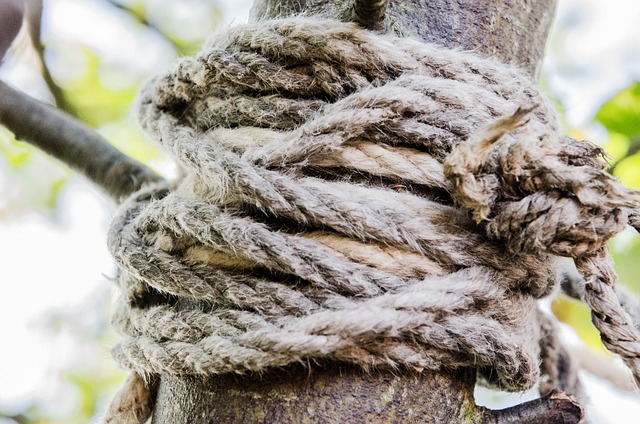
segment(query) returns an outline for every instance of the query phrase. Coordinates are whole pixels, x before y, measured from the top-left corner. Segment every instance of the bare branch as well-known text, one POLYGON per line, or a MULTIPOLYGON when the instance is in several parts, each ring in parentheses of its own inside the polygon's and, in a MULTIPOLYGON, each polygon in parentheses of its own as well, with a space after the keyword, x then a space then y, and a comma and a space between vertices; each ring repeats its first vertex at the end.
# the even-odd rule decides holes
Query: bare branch
POLYGON ((385 15, 387 10, 388 0, 355 0, 352 9, 352 20, 362 26, 362 27, 374 30, 380 30, 384 28, 385 15))
POLYGON ((41 72, 43 78, 47 86, 55 101, 56 106, 68 113, 75 115, 73 109, 65 98, 62 90, 54 80, 48 68, 44 59, 44 47, 41 41, 41 25, 43 5, 43 0, 31 0, 26 2, 26 15, 27 27, 29 31, 29 36, 32 45, 39 59, 41 72))
POLYGON ((0 3, 0 63, 8 50, 19 31, 22 25, 22 18, 24 11, 24 6, 21 0, 7 0, 0 3))
POLYGON ((541 377, 539 385, 540 394, 544 396, 556 389, 558 389, 581 400, 585 398, 583 388, 578 375, 579 367, 560 341, 558 334, 559 329, 556 322, 549 317, 548 315, 541 313, 540 318, 542 334, 540 340, 540 357, 541 361, 540 365, 541 377))
POLYGON ((555 424, 578 424, 584 419, 584 411, 582 407, 575 398, 555 389, 544 397, 517 405, 513 407, 501 410, 492 410, 484 409, 483 418, 482 422, 496 424, 538 423, 555 424))
POLYGON ((101 188, 115 200, 119 201, 145 184, 162 180, 160 176, 141 163, 117 150, 90 127, 63 112, 36 100, 0 81, 0 122, 15 134, 16 138, 29 143, 60 160, 85 176, 101 188))

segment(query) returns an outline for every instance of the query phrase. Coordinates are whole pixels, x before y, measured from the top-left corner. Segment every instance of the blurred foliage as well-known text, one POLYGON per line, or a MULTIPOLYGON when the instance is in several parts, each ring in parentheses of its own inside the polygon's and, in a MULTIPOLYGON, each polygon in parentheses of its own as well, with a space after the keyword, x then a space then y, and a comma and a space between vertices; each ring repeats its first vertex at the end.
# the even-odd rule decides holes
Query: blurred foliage
MULTIPOLYGON (((61 89, 64 98, 66 111, 97 129, 105 138, 125 153, 147 163, 152 167, 167 166, 166 160, 159 151, 157 146, 146 139, 131 116, 131 105, 139 89, 139 84, 157 70, 166 67, 167 53, 169 59, 194 52, 221 21, 221 9, 215 0, 97 0, 85 3, 77 0, 76 4, 95 9, 96 13, 109 13, 121 29, 135 39, 141 33, 153 35, 149 39, 165 54, 164 61, 145 64, 142 74, 139 67, 119 62, 109 50, 121 48, 116 44, 106 49, 97 47, 95 41, 73 38, 50 31, 43 40, 46 62, 56 83, 54 90, 61 89)), ((66 182, 74 176, 65 165, 51 160, 29 145, 16 141, 11 133, 0 126, 0 188, 5 194, 0 200, 0 219, 7 219, 28 211, 37 210, 55 220, 58 214, 58 197, 66 182)), ((45 0, 45 10, 64 5, 65 1, 45 0)), ((102 43, 112 35, 102 34, 102 43)), ((138 52, 135 56, 144 57, 146 52, 138 52)), ((157 55, 148 60, 159 60, 157 55)), ((122 36, 114 32, 113 37, 122 36)))
POLYGON ((638 274, 640 262, 640 238, 638 238, 633 230, 629 230, 627 233, 623 233, 610 244, 610 248, 612 252, 620 282, 637 293, 640 292, 640 282, 638 278, 638 274))
MULTIPOLYGON (((101 292, 102 297, 95 299, 80 311, 55 311, 49 313, 44 328, 49 334, 59 337, 63 333, 72 334, 83 339, 90 346, 89 353, 91 359, 80 365, 76 362, 70 369, 60 371, 58 375, 59 380, 55 389, 59 391, 58 398, 62 397, 67 404, 71 399, 71 406, 52 405, 37 398, 21 406, 18 411, 0 411, 0 423, 2 418, 10 419, 20 424, 84 424, 90 421, 105 409, 113 394, 120 386, 125 376, 125 372, 117 369, 111 360, 100 353, 108 351, 113 344, 113 331, 108 324, 108 305, 106 293, 101 292)), ((87 352, 78 352, 77 354, 86 356, 87 352)))
POLYGON ((599 332, 591 322, 590 313, 590 309, 582 302, 564 295, 559 295, 552 301, 552 311, 559 320, 571 326, 582 340, 588 345, 597 349, 602 349, 599 332))
POLYGON ((57 216, 59 195, 65 184, 71 178, 72 172, 61 163, 53 161, 43 153, 27 144, 15 140, 12 133, 0 126, 0 168, 5 168, 5 181, 0 180, 0 186, 4 185, 3 195, 0 199, 0 219, 7 219, 22 211, 36 209, 48 214, 54 220, 57 216))
MULTIPOLYGON (((640 82, 635 81, 615 95, 601 105, 594 118, 606 128, 608 137, 604 146, 611 158, 611 164, 610 171, 628 187, 640 188, 640 82)), ((640 281, 637 277, 638 269, 640 262, 640 240, 633 231, 629 230, 618 235, 609 245, 613 255, 620 280, 623 284, 635 291, 640 293, 640 281)))
POLYGON ((609 137, 604 147, 612 157, 612 173, 629 187, 640 188, 640 142, 640 82, 633 82, 631 85, 617 93, 603 104, 596 114, 595 119, 603 125, 607 130, 609 137))
POLYGON ((197 51, 202 43, 202 36, 211 33, 222 20, 221 10, 212 1, 194 0, 184 0, 180 1, 170 0, 105 0, 129 13, 136 19, 138 23, 160 34, 173 44, 180 56, 193 54, 197 51), (191 13, 184 13, 185 10, 191 10, 191 13))
POLYGON ((604 125, 611 134, 619 134, 637 142, 640 135, 640 82, 634 82, 628 87, 616 94, 602 105, 596 114, 595 118, 604 125))
POLYGON ((129 107, 137 92, 137 86, 130 86, 124 89, 116 89, 108 86, 103 83, 99 72, 101 59, 98 55, 87 48, 83 48, 82 51, 86 58, 86 68, 84 73, 78 78, 64 85, 64 96, 71 108, 71 112, 78 118, 92 126, 97 128, 104 124, 120 120, 127 116, 129 107))
MULTIPOLYGON (((603 103, 594 116, 594 121, 603 125, 607 132, 607 139, 603 146, 609 155, 610 171, 628 187, 640 188, 640 82, 634 82, 603 103)), ((619 278, 619 282, 634 291, 640 294, 640 281, 637 277, 640 260, 640 239, 633 230, 627 230, 615 237, 609 244, 619 278)), ((588 345, 598 349, 604 349, 600 340, 599 334, 591 322, 589 309, 581 302, 562 295, 553 300, 552 309, 558 319, 572 326, 581 339, 588 345)), ((580 134, 571 134, 581 139, 580 134)))
MULTIPOLYGON (((45 11, 55 14, 55 6, 66 7, 64 14, 73 10, 68 7, 86 8, 77 12, 79 16, 90 16, 85 9, 90 9, 100 18, 110 16, 120 32, 96 35, 106 47, 100 47, 89 33, 86 38, 75 38, 56 32, 56 26, 50 23, 50 31, 44 33, 44 58, 57 87, 61 89, 67 111, 93 127, 120 150, 156 168, 168 166, 156 145, 145 138, 130 111, 140 84, 153 73, 165 68, 172 58, 193 53, 221 20, 221 9, 215 0, 97 0, 89 2, 80 0, 45 0, 45 11), (157 53, 151 56, 146 50, 132 53, 143 63, 137 65, 117 59, 114 49, 131 49, 126 40, 145 40, 141 46, 157 53)), ((115 341, 108 325, 109 294, 102 293, 88 314, 98 315, 99 325, 83 325, 79 323, 96 318, 78 316, 78 312, 49 314, 45 325, 47 334, 57 337, 70 333, 94 348, 87 363, 67 364, 58 374, 58 384, 71 406, 52 405, 52 397, 37 393, 23 404, 0 409, 0 423, 51 424, 77 424, 89 422, 104 409, 124 378, 124 372, 116 370, 111 358, 106 354, 115 341)), ((8 220, 24 213, 35 210, 56 221, 61 208, 59 204, 60 194, 73 174, 65 165, 52 159, 29 145, 16 140, 11 132, 0 126, 0 188, 3 194, 0 198, 0 220, 8 220)), ((25 42, 21 42, 23 67, 30 73, 36 72, 36 80, 25 78, 35 87, 47 88, 43 79, 38 77, 39 67, 34 64, 34 51, 24 53, 25 42)), ((66 25, 75 25, 74 18, 67 15, 66 25)))

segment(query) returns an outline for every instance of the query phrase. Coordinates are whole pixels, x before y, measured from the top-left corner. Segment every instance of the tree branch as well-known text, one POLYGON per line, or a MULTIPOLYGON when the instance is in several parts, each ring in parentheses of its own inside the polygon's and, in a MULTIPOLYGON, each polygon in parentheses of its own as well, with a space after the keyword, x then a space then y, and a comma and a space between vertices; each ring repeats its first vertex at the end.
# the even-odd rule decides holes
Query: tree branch
POLYGON ((469 416, 475 416, 473 397, 473 383, 475 376, 474 370, 443 370, 439 372, 412 372, 404 369, 400 375, 389 370, 372 370, 368 372, 352 365, 332 363, 326 364, 316 363, 309 367, 298 364, 276 369, 260 374, 223 374, 207 378, 188 376, 162 375, 152 423, 156 424, 175 423, 275 424, 286 423, 371 423, 381 424, 429 422, 438 423, 454 423, 469 422, 469 416))
POLYGON ((501 410, 490 410, 483 408, 483 422, 489 424, 508 424, 531 423, 560 424, 579 424, 584 417, 584 410, 576 399, 558 390, 555 390, 544 397, 517 405, 513 407, 501 410))
POLYGON ((27 26, 31 43, 39 59, 41 74, 48 88, 54 99, 56 106, 68 113, 75 115, 74 110, 66 100, 62 90, 54 80, 46 64, 44 57, 44 47, 41 41, 41 25, 43 5, 43 0, 31 0, 26 2, 26 14, 27 26))
POLYGON ((16 138, 29 143, 60 160, 85 176, 111 196, 115 201, 119 201, 145 184, 162 180, 160 176, 141 163, 129 157, 116 149, 90 127, 65 113, 36 100, 0 81, 0 122, 15 134, 16 138))
MULTIPOLYGON (((551 398, 555 393, 527 405, 504 411, 491 411, 476 407, 473 400, 475 370, 448 370, 445 364, 440 371, 425 370, 415 374, 401 370, 391 373, 380 370, 365 371, 335 363, 324 364, 312 363, 308 367, 296 366, 275 370, 258 376, 227 374, 206 378, 194 378, 178 375, 162 375, 153 418, 153 424, 223 422, 227 423, 336 422, 481 422, 483 418, 494 423, 535 422, 562 422, 558 420, 516 421, 518 417, 556 417, 564 413, 568 423, 577 423, 582 415, 582 409, 571 399, 551 398), (555 416, 547 410, 554 409, 555 416)), ((389 0, 385 21, 394 31, 448 47, 473 51, 521 66, 533 76, 538 69, 556 0, 478 1, 389 0)), ((255 0, 251 12, 252 21, 303 14, 348 20, 355 0, 255 0)), ((186 302, 177 308, 188 309, 194 306, 186 302)), ((558 378, 565 375, 558 369, 558 378)))
POLYGON ((22 0, 6 0, 0 3, 0 64, 9 49, 14 39, 20 30, 23 21, 24 7, 22 0))

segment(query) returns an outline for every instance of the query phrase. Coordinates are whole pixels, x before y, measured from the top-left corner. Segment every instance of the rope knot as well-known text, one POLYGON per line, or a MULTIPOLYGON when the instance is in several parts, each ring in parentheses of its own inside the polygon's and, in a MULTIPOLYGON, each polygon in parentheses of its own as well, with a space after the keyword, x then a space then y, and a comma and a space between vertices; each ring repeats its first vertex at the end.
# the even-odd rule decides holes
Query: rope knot
POLYGON ((474 133, 466 143, 456 146, 444 163, 444 172, 452 187, 452 196, 456 203, 470 210, 474 220, 485 225, 488 235, 493 238, 504 240, 511 251, 541 252, 576 258, 598 252, 612 236, 624 229, 628 222, 628 214, 637 206, 638 192, 623 187, 614 177, 604 171, 606 163, 602 149, 590 143, 551 133, 537 122, 530 122, 538 105, 528 108, 521 108, 474 133))

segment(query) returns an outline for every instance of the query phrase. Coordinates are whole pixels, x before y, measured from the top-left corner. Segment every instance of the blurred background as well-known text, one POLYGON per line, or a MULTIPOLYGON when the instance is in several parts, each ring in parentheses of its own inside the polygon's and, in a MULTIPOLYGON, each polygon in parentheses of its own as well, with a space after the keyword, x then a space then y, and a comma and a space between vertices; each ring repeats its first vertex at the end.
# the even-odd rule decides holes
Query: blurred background
MULTIPOLYGON (((64 166, 15 139, 10 132, 0 126, 0 280, 2 287, 0 298, 0 424, 29 423, 73 424, 95 421, 125 376, 114 366, 108 350, 117 342, 107 323, 114 294, 112 288, 113 265, 106 250, 106 235, 113 209, 107 198, 64 166)), ((166 68, 176 57, 194 53, 208 33, 246 20, 252 0, 44 0, 41 24, 22 29, 0 69, 0 78, 38 98, 53 103, 93 126, 114 145, 169 177, 175 171, 170 161, 141 134, 129 109, 141 81, 166 68)), ((603 145, 610 155, 611 171, 629 187, 640 187, 640 2, 632 0, 560 0, 540 83, 557 105, 567 131, 576 137, 589 139, 603 145)), ((640 396, 630 392, 630 378, 617 360, 605 352, 590 321, 588 309, 576 301, 558 295, 548 307, 563 322, 562 337, 589 371, 581 374, 592 402, 589 411, 593 423, 634 423, 640 415, 640 396)), ((622 283, 640 293, 640 238, 631 231, 623 233, 610 243, 622 283)), ((535 393, 511 395, 511 403, 519 403, 535 393)), ((481 396, 488 404, 502 395, 484 392, 481 396)))

